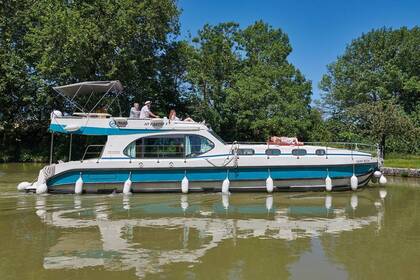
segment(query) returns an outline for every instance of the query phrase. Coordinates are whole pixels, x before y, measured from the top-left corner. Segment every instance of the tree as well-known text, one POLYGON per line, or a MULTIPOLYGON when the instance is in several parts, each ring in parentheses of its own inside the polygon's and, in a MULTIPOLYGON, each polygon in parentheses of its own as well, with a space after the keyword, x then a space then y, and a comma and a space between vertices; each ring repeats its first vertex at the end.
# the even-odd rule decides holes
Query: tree
POLYGON ((279 29, 275 29, 264 23, 259 21, 240 32, 238 36, 238 42, 244 55, 242 59, 242 69, 235 74, 235 82, 232 87, 228 89, 228 97, 226 106, 230 109, 228 116, 235 131, 234 137, 264 141, 271 135, 288 135, 306 138, 306 132, 309 128, 310 121, 309 117, 310 111, 311 85, 296 68, 287 61, 287 57, 292 50, 287 35, 279 29))
POLYGON ((170 38, 178 33, 178 20, 179 12, 174 2, 170 0, 160 1, 154 0, 138 1, 134 0, 112 1, 91 0, 93 1, 45 1, 33 6, 30 12, 32 18, 29 31, 25 37, 28 48, 28 59, 38 75, 51 84, 64 84, 88 80, 106 80, 120 79, 125 86, 126 94, 130 100, 144 101, 151 98, 159 110, 166 112, 168 103, 176 103, 178 99, 177 81, 176 77, 183 71, 173 66, 178 64, 177 48, 181 45, 170 38))
POLYGON ((4 1, 0 7, 0 111, 0 161, 5 161, 19 158, 22 151, 21 143, 28 139, 33 140, 30 135, 39 131, 46 131, 38 124, 33 122, 37 117, 37 112, 32 109, 36 100, 37 89, 39 85, 38 81, 31 76, 31 71, 30 66, 25 59, 24 43, 24 37, 28 29, 26 12, 30 6, 30 1, 4 1))
POLYGON ((233 74, 239 70, 239 52, 238 54, 235 38, 238 31, 238 23, 228 22, 213 26, 206 24, 198 33, 197 37, 193 38, 189 53, 189 62, 187 68, 187 82, 190 86, 188 94, 188 98, 191 102, 193 116, 197 119, 204 119, 209 122, 216 131, 221 132, 223 124, 224 108, 226 97, 226 89, 230 87, 233 80, 233 74))
MULTIPOLYGON (((6 153, 3 157, 9 160, 22 160, 22 153, 17 147, 36 153, 37 148, 45 155, 48 134, 46 132, 51 109, 73 110, 62 106, 64 102, 52 94, 51 86, 90 80, 121 80, 125 88, 121 106, 124 115, 128 113, 129 105, 133 100, 141 102, 147 99, 154 100, 155 108, 161 115, 166 114, 170 106, 181 106, 180 89, 185 71, 185 42, 174 40, 179 31, 178 17, 180 13, 173 0, 143 0, 101 1, 97 0, 83 1, 37 1, 35 6, 33 1, 5 1, 0 8, 0 58, 2 62, 0 69, 0 115, 1 153, 6 153), (36 146, 31 142, 33 138, 40 140, 36 146), (15 144, 16 139, 21 141, 19 146, 15 144)), ((112 113, 119 114, 117 106, 115 106, 112 113)))
POLYGON ((310 126, 310 109, 311 85, 296 68, 287 61, 287 57, 292 51, 287 35, 279 29, 275 29, 261 21, 259 21, 241 31, 236 23, 227 23, 214 26, 206 25, 199 33, 198 37, 194 39, 195 47, 192 51, 193 59, 187 70, 189 81, 192 86, 193 94, 199 98, 199 114, 204 111, 213 128, 229 140, 256 140, 265 141, 269 135, 278 134, 297 136, 307 139, 307 132, 310 126))
POLYGON ((389 137, 395 136, 399 136, 399 143, 403 143, 407 146, 402 151, 410 153, 417 147, 413 147, 412 143, 415 143, 420 135, 419 132, 419 128, 415 127, 409 117, 404 112, 401 107, 390 101, 379 101, 372 103, 365 103, 357 105, 348 110, 348 114, 349 118, 348 123, 351 123, 355 130, 360 132, 364 139, 369 139, 380 144, 384 153, 386 146, 386 142, 389 137))
MULTIPOLYGON (((404 28, 395 30, 383 28, 371 31, 352 41, 343 54, 333 63, 328 66, 328 70, 320 83, 320 87, 325 93, 323 106, 327 111, 329 117, 345 124, 345 128, 352 127, 356 129, 356 134, 361 131, 364 135, 367 129, 371 129, 370 138, 378 140, 384 149, 387 137, 403 136, 407 139, 413 138, 409 135, 402 136, 402 132, 416 133, 416 122, 420 100, 420 50, 420 28, 416 27, 410 29, 404 28), (414 129, 402 131, 396 128, 409 126, 414 129), (356 125, 351 125, 350 121, 354 121, 355 114, 359 116, 356 125)), ((415 149, 420 150, 420 143, 415 140, 411 144, 415 149)))

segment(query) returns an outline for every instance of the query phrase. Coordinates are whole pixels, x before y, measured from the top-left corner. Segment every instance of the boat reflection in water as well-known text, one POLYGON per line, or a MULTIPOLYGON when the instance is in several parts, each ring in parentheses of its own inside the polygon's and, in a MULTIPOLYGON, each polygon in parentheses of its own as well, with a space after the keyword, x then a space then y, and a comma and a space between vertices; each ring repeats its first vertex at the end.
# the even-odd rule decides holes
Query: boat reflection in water
POLYGON ((121 195, 103 196, 74 196, 72 201, 49 195, 36 197, 36 213, 47 226, 58 229, 60 236, 55 244, 48 248, 43 263, 44 269, 76 269, 100 266, 108 270, 135 270, 137 277, 142 278, 146 275, 161 272, 166 265, 177 263, 189 263, 192 267, 213 250, 227 240, 235 242, 245 239, 260 239, 281 240, 293 242, 300 239, 309 239, 325 234, 337 234, 369 226, 380 228, 383 220, 386 191, 375 189, 352 193, 319 193, 256 195, 243 194, 223 195, 219 194, 160 195, 141 195, 125 196, 121 195))

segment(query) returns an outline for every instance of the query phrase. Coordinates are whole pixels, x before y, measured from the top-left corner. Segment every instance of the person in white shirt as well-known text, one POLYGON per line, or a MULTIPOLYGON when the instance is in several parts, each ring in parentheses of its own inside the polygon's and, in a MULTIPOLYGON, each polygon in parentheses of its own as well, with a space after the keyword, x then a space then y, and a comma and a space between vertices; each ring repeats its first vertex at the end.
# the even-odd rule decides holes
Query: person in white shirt
POLYGON ((142 108, 140 112, 140 119, 147 119, 151 117, 156 118, 160 118, 158 117, 160 116, 156 115, 150 111, 151 101, 147 101, 143 104, 145 104, 142 108))
POLYGON ((140 118, 140 116, 139 103, 134 103, 132 108, 130 110, 130 114, 129 118, 140 118))

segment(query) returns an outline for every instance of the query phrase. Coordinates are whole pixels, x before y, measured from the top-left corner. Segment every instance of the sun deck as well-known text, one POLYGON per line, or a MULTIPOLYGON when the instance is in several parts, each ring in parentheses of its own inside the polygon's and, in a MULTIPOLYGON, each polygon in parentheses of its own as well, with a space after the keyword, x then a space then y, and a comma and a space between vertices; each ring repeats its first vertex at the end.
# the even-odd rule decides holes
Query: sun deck
POLYGON ((120 135, 133 134, 150 133, 164 131, 191 131, 206 130, 210 129, 203 123, 200 123, 184 121, 170 121, 166 118, 146 119, 137 119, 121 117, 113 117, 108 114, 77 114, 77 113, 71 116, 52 116, 50 126, 49 128, 51 132, 69 134, 96 135, 120 135))

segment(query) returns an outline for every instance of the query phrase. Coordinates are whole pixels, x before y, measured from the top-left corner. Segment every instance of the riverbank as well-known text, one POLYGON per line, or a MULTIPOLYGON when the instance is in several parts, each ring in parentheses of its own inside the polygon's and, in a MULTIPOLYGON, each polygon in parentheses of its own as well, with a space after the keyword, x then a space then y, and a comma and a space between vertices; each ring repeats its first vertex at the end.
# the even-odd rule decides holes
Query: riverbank
POLYGON ((386 156, 384 163, 384 165, 381 169, 384 175, 391 176, 407 177, 411 177, 420 178, 420 155, 405 155, 391 154, 386 156))
POLYGON ((410 168, 404 168, 386 167, 382 167, 381 170, 382 171, 384 175, 389 176, 409 177, 411 177, 420 178, 420 169, 410 168))
POLYGON ((395 154, 388 154, 390 155, 386 155, 384 162, 384 166, 388 168, 395 168, 416 169, 420 169, 420 155, 395 154))

